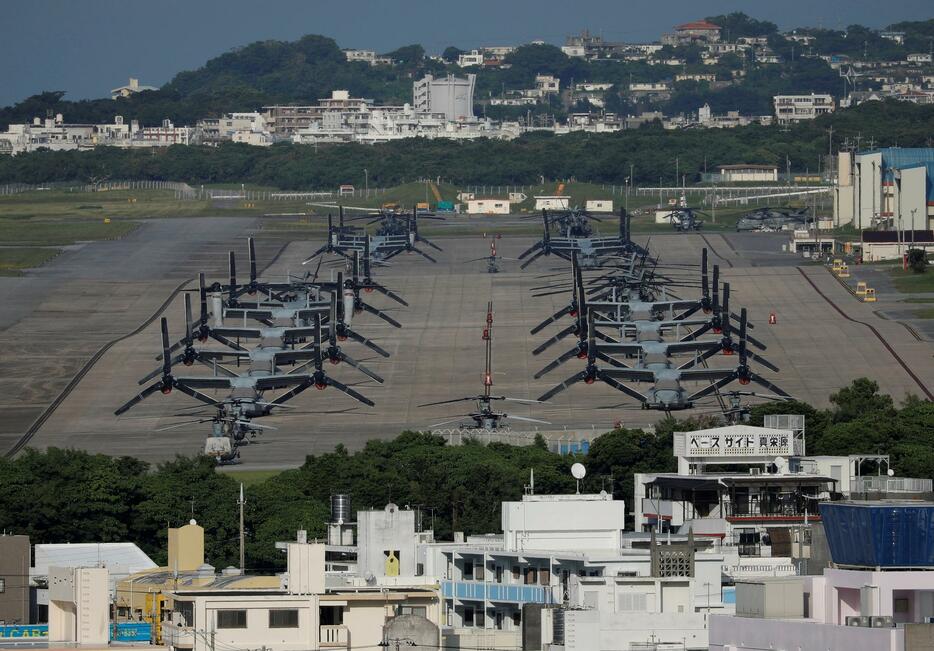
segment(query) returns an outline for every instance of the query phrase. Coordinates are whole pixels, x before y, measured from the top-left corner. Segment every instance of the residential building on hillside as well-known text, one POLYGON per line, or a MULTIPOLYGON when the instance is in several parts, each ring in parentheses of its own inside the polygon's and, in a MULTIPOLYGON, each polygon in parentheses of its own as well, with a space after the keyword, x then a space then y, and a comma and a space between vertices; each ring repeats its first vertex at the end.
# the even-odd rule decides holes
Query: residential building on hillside
POLYGON ((141 92, 159 90, 155 87, 143 85, 139 84, 139 79, 130 77, 127 85, 118 87, 111 90, 111 98, 115 100, 122 97, 127 97, 141 92))
POLYGON ((469 52, 458 55, 457 65, 462 68, 476 66, 481 66, 484 62, 484 53, 476 49, 469 52))
POLYGON ((698 20, 676 26, 674 33, 663 34, 661 43, 675 46, 679 45, 690 44, 700 41, 710 43, 719 41, 721 36, 721 27, 705 20, 698 20))
POLYGON ((781 125, 814 119, 823 114, 832 113, 835 109, 835 104, 832 96, 828 94, 813 94, 807 95, 779 95, 772 98, 777 121, 781 125))
POLYGON ((459 78, 452 75, 437 79, 432 75, 427 75, 413 84, 413 105, 416 112, 443 114, 447 120, 452 121, 470 120, 474 118, 474 94, 476 75, 468 74, 466 78, 459 78))

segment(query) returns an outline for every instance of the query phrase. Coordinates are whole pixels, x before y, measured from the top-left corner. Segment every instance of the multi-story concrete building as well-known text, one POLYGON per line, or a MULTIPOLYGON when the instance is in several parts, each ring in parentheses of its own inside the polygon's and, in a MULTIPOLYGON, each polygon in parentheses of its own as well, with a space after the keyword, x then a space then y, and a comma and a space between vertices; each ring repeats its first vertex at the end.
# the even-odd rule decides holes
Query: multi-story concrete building
POLYGON ((806 120, 811 120, 823 114, 832 113, 835 109, 835 104, 832 96, 828 94, 813 94, 807 95, 781 95, 772 97, 776 118, 779 124, 783 125, 806 120))
POLYGON ((436 79, 431 74, 413 83, 413 104, 416 112, 435 113, 444 114, 445 118, 450 121, 472 120, 474 116, 473 104, 476 75, 470 74, 465 78, 459 78, 452 75, 436 79))
POLYGON ((737 583, 737 610, 735 615, 711 616, 710 647, 711 651, 757 651, 761 649, 798 649, 802 651, 823 651, 827 649, 845 649, 851 651, 919 651, 934 648, 934 528, 934 502, 898 501, 894 502, 844 502, 820 505, 834 567, 824 570, 823 575, 737 583))
POLYGON ((838 164, 837 182, 834 191, 834 224, 839 225, 851 224, 859 229, 882 228, 894 231, 928 231, 934 224, 934 148, 884 148, 860 152, 840 152, 837 158, 838 164))

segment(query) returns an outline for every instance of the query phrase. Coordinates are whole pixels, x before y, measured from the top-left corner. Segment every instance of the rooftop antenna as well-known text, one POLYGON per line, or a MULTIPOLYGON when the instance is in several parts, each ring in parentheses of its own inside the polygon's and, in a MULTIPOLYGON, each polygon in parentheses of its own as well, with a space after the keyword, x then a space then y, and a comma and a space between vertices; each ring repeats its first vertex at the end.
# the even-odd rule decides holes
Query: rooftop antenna
POLYGON ((575 478, 576 482, 576 494, 580 495, 580 482, 586 475, 586 470, 584 465, 580 463, 574 463, 571 468, 571 475, 575 478))
POLYGON ((534 468, 530 468, 530 482, 525 488, 528 495, 534 495, 534 468))

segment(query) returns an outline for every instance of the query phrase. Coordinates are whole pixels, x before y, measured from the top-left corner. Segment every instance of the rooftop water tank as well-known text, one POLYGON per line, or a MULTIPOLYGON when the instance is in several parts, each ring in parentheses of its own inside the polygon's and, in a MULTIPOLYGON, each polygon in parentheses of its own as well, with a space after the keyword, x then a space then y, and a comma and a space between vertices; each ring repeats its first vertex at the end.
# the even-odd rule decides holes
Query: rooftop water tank
POLYGON ((331 518, 331 522, 340 524, 352 522, 353 520, 351 508, 351 500, 349 494, 332 494, 330 500, 331 518))

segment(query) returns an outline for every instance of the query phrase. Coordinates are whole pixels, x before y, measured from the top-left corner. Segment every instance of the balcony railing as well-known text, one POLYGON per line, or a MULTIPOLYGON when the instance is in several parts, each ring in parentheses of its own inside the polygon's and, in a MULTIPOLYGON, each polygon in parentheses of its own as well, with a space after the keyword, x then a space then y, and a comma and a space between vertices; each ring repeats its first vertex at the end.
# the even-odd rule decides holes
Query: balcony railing
POLYGON ((319 643, 322 648, 349 648, 349 630, 344 625, 323 625, 319 627, 319 643))
MULTIPOLYGON (((768 518, 791 517, 803 517, 805 513, 805 504, 801 502, 765 502, 752 501, 748 502, 738 502, 724 504, 725 517, 759 517, 768 518)), ((816 503, 812 503, 807 511, 808 515, 816 519, 819 515, 816 503)))
POLYGON ((932 492, 932 480, 919 478, 895 478, 884 476, 864 476, 851 478, 851 492, 872 492, 895 493, 921 493, 932 492))

